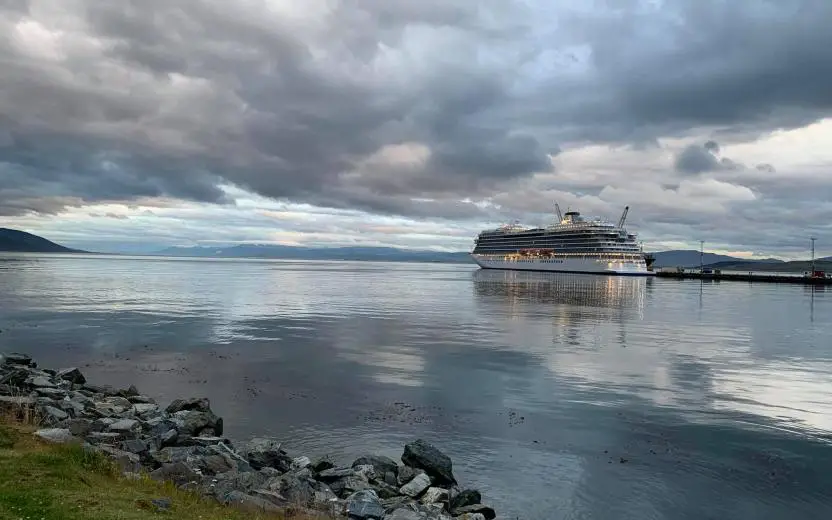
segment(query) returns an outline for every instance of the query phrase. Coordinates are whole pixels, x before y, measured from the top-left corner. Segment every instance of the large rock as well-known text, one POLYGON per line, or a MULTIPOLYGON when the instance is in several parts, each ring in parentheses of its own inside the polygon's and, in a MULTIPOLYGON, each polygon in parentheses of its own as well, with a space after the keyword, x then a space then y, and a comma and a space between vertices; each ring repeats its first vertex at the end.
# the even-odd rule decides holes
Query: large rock
POLYGON ((421 499, 421 503, 426 505, 433 504, 444 504, 448 502, 449 494, 448 490, 438 487, 429 487, 425 492, 421 499))
POLYGON ((423 471, 407 466, 401 466, 398 468, 397 479, 397 483, 399 487, 400 487, 411 481, 416 475, 423 471))
POLYGON ((442 486, 451 486, 457 483, 452 470, 452 462, 450 458, 432 445, 421 439, 406 445, 401 459, 404 464, 411 467, 424 470, 429 475, 433 478, 436 484, 442 486))
POLYGON ((180 433, 184 433, 192 437, 197 437, 204 434, 208 435, 217 436, 222 435, 223 431, 223 420, 210 411, 192 410, 182 410, 176 412, 172 415, 172 419, 180 433))
POLYGON ((0 377, 0 384, 7 385, 14 388, 18 388, 24 385, 26 381, 29 377, 29 372, 25 370, 21 369, 15 369, 8 372, 0 377))
POLYGON ((137 403, 133 405, 133 411, 136 415, 143 416, 147 416, 154 413, 158 411, 159 408, 158 405, 151 403, 137 403))
POLYGON ((380 520, 383 518, 385 511, 379 500, 379 498, 373 490, 363 490, 354 493, 347 498, 347 513, 350 519, 361 520, 380 520))
POLYGON ((399 495, 399 488, 391 485, 383 481, 376 481, 371 483, 373 488, 381 499, 386 499, 394 497, 399 495))
POLYGON ((123 419, 109 425, 108 431, 113 432, 120 433, 125 435, 129 434, 134 433, 141 430, 141 424, 137 421, 133 419, 123 419))
POLYGON ((197 481, 201 478, 197 473, 192 470, 188 465, 183 462, 175 462, 168 464, 164 464, 159 468, 151 472, 149 475, 151 479, 159 481, 169 481, 178 486, 184 485, 193 481, 197 481))
POLYGON ((318 506, 326 506, 333 502, 338 501, 338 497, 327 485, 320 482, 313 482, 309 484, 314 488, 313 497, 313 505, 318 506))
POLYGON ((476 490, 468 489, 460 492, 452 497, 450 501, 450 510, 453 511, 459 508, 471 505, 480 504, 482 499, 480 492, 476 490))
POLYGON ((240 472, 233 471, 216 475, 213 480, 212 489, 209 490, 209 494, 212 494, 219 499, 234 490, 238 490, 249 493, 261 488, 267 483, 267 477, 258 472, 240 472))
POLYGON ((41 387, 48 388, 53 388, 57 386, 48 378, 44 376, 35 376, 28 379, 27 382, 30 386, 37 388, 41 387))
POLYGON ((116 396, 111 396, 95 402, 95 409, 106 417, 119 416, 132 408, 132 403, 131 403, 122 397, 116 396))
POLYGON ((67 391, 59 388, 49 387, 39 387, 35 389, 36 393, 40 396, 47 397, 51 399, 62 399, 67 396, 67 391))
POLYGON ((67 398, 63 400, 56 403, 58 407, 59 407, 68 413, 73 417, 78 417, 84 414, 86 408, 84 404, 77 401, 71 400, 67 398))
POLYGON ((297 470, 307 468, 311 466, 311 459, 305 456, 300 456, 292 459, 291 468, 293 470, 297 470))
POLYGON ((307 481, 290 475, 285 475, 270 480, 266 485, 265 489, 276 494, 280 499, 279 503, 282 505, 300 505, 306 507, 312 504, 315 491, 307 481))
POLYGON ((33 435, 40 440, 50 443, 59 444, 63 444, 71 442, 77 439, 72 434, 69 429, 57 428, 52 428, 46 429, 37 430, 33 435))
POLYGON ((408 483, 401 487, 400 492, 404 495, 414 498, 418 497, 420 495, 431 486, 431 479, 426 473, 420 473, 408 483))
POLYGON ((96 445, 100 444, 111 445, 116 444, 125 438, 120 432, 90 432, 84 436, 88 442, 96 445))
POLYGON ((359 465, 352 468, 357 475, 369 481, 374 481, 378 477, 373 465, 359 465))
POLYGON ((9 353, 2 356, 2 360, 3 364, 11 365, 32 366, 32 359, 29 355, 18 353, 9 353))
POLYGON ((106 455, 115 462, 122 472, 138 473, 141 469, 141 461, 138 455, 115 448, 111 446, 103 445, 93 446, 92 449, 97 452, 106 455))
POLYGON ((156 404, 154 399, 148 396, 140 395, 130 395, 125 397, 132 403, 137 404, 141 403, 142 404, 156 404))
POLYGON ((82 385, 86 383, 86 379, 83 375, 78 368, 72 367, 74 368, 66 368, 62 369, 57 372, 57 377, 63 380, 68 381, 74 384, 78 384, 82 385))
POLYGON ((384 520, 428 520, 428 517, 426 513, 421 512, 408 508, 400 508, 385 516, 384 515, 384 520))
POLYGON ((177 399, 170 403, 170 404, 166 409, 167 414, 174 414, 183 410, 192 411, 196 411, 208 413, 213 413, 210 408, 210 402, 208 398, 191 398, 189 399, 177 399))
POLYGON ((71 420, 66 423, 66 426, 69 430, 74 436, 83 437, 87 436, 92 430, 92 421, 88 419, 82 418, 77 418, 71 420))
POLYGON ((318 473, 335 467, 334 463, 328 456, 320 457, 313 461, 310 467, 314 472, 318 473))
POLYGON ((111 386, 107 385, 94 385, 87 383, 82 386, 82 390, 94 395, 112 396, 116 396, 118 392, 111 386))
POLYGON ((331 468, 321 471, 318 475, 318 480, 325 482, 331 482, 349 476, 353 476, 357 473, 351 468, 331 468))
POLYGON ((163 464, 181 462, 187 462, 189 466, 194 467, 198 458, 214 454, 211 451, 203 447, 193 446, 188 447, 166 447, 154 453, 153 457, 159 464, 163 464))
POLYGON ((240 452, 248 461, 255 470, 259 470, 265 467, 271 467, 285 473, 291 469, 292 459, 287 453, 280 448, 280 443, 272 439, 260 438, 256 438, 241 447, 240 452))
POLYGON ((355 492, 372 488, 368 481, 360 475, 350 475, 331 482, 329 485, 333 492, 341 498, 345 498, 355 492))
POLYGON ((382 499, 381 502, 387 514, 391 513, 397 509, 407 506, 411 506, 415 504, 414 500, 409 497, 400 495, 387 499, 382 499))
POLYGON ((53 424, 68 419, 69 415, 61 409, 51 406, 43 406, 43 412, 45 417, 49 422, 53 424))
POLYGON ((496 514, 494 510, 490 507, 480 504, 476 504, 455 509, 452 513, 456 516, 462 516, 466 514, 474 514, 478 513, 484 516, 486 520, 492 520, 496 518, 496 514))
POLYGON ((139 391, 135 385, 130 385, 127 389, 123 389, 118 391, 118 395, 122 397, 127 398, 141 395, 139 391))
POLYGON ((276 513, 281 512, 281 508, 267 499, 247 494, 240 491, 232 491, 221 498, 221 502, 229 506, 248 512, 265 512, 276 513))
POLYGON ((122 442, 120 446, 123 451, 140 455, 148 451, 148 446, 146 442, 140 439, 129 439, 122 442))
POLYGON ((234 469, 234 465, 225 457, 216 453, 215 455, 210 455, 200 458, 197 463, 200 470, 207 475, 213 475, 225 473, 234 469))
POLYGON ((352 465, 353 468, 364 465, 371 465, 377 474, 383 476, 386 472, 391 472, 394 474, 398 474, 398 465, 394 460, 388 457, 376 455, 365 455, 355 460, 352 465))

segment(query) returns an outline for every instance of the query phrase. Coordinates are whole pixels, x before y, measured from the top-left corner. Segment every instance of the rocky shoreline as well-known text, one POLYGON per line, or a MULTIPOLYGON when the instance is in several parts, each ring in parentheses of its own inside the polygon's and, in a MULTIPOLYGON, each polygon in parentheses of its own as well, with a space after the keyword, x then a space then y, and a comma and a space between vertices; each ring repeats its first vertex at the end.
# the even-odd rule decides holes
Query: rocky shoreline
MULTIPOLYGON (((451 459, 429 443, 417 440, 405 446, 400 463, 384 456, 368 454, 343 467, 326 457, 290 456, 276 439, 258 438, 236 444, 223 437, 223 420, 212 411, 207 398, 177 399, 164 408, 132 386, 124 390, 89 384, 78 368, 54 370, 40 368, 29 356, 22 354, 0 355, 0 412, 41 425, 34 435, 44 441, 55 443, 79 442, 88 450, 107 455, 128 477, 135 478, 145 473, 154 480, 166 481, 227 505, 251 511, 293 511, 356 520, 490 520, 497 517, 493 509, 481 503, 481 494, 476 490, 460 488, 454 476, 451 459)), ((163 497, 153 503, 160 510, 168 509, 171 503, 163 497)))

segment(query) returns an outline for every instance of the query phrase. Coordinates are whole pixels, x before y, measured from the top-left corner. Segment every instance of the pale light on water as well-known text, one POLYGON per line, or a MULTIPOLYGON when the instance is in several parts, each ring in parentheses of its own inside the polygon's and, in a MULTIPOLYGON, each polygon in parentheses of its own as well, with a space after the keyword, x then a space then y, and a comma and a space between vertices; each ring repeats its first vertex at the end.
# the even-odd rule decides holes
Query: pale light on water
POLYGON ((162 401, 185 395, 208 395, 234 438, 266 434, 278 435, 294 453, 331 453, 347 462, 367 449, 398 457, 403 443, 421 435, 452 454, 459 480, 480 489, 506 518, 830 518, 832 403, 832 304, 823 287, 483 271, 468 265, 210 260, 84 256, 0 255, 0 350, 26 350, 47 366, 79 365, 92 381, 123 386, 133 383, 162 401))

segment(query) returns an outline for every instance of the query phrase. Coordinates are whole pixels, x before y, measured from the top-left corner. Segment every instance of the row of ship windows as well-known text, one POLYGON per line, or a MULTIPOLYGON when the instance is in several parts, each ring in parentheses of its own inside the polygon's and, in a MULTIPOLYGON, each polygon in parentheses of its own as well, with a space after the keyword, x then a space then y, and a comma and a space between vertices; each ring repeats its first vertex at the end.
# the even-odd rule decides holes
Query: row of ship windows
POLYGON ((528 230, 521 230, 510 232, 484 231, 478 236, 505 236, 509 235, 520 236, 526 236, 547 234, 552 235, 563 235, 579 233, 602 233, 607 234, 620 232, 619 228, 589 227, 573 227, 566 229, 542 229, 540 228, 528 230))
POLYGON ((533 240, 507 240, 503 241, 485 240, 476 240, 475 243, 481 245, 497 245, 516 244, 520 245, 539 244, 606 244, 610 243, 627 244, 638 244, 633 240, 598 237, 590 239, 559 239, 555 240, 551 239, 541 238, 533 240))
POLYGON ((573 233, 559 233, 555 235, 544 233, 519 234, 505 235, 479 235, 476 239, 483 240, 524 240, 540 238, 561 239, 580 237, 588 238, 601 237, 623 237, 627 236, 635 238, 635 236, 630 234, 622 234, 614 232, 577 232, 573 233))
MULTIPOLYGON (((639 253, 639 248, 560 248, 555 251, 555 254, 580 253, 639 253)), ((472 252, 477 253, 491 253, 495 254, 500 253, 515 253, 519 251, 517 249, 499 248, 484 248, 478 247, 472 252)))
POLYGON ((554 246, 575 245, 610 244, 636 245, 636 242, 629 240, 603 240, 599 239, 591 240, 542 240, 520 241, 511 241, 477 240, 476 244, 482 246, 506 246, 529 247, 545 244, 554 246))
POLYGON ((591 244, 566 246, 562 245, 536 244, 531 246, 518 246, 504 245, 500 246, 482 245, 477 245, 475 249, 482 250, 506 250, 537 249, 553 249, 557 251, 578 250, 607 250, 611 249, 628 250, 639 250, 638 246, 623 244, 591 244))
POLYGON ((516 259, 508 258, 502 260, 505 262, 530 263, 555 263, 560 264, 564 262, 563 260, 539 259, 516 259))
POLYGON ((619 239, 621 240, 596 238, 597 239, 581 239, 561 240, 541 239, 529 241, 483 241, 481 240, 474 242, 480 245, 488 245, 492 246, 507 245, 517 244, 515 245, 526 246, 532 244, 590 244, 636 244, 636 242, 631 240, 619 239))
MULTIPOLYGON (((610 260, 619 260, 640 262, 645 259, 640 255, 636 255, 624 253, 574 253, 565 256, 598 259, 605 261, 610 260)), ((473 252, 485 257, 494 256, 498 257, 491 259, 498 260, 512 260, 511 254, 483 253, 473 252)), ((530 261, 535 260, 541 261, 563 262, 562 260, 558 260, 547 258, 529 258, 530 261)))

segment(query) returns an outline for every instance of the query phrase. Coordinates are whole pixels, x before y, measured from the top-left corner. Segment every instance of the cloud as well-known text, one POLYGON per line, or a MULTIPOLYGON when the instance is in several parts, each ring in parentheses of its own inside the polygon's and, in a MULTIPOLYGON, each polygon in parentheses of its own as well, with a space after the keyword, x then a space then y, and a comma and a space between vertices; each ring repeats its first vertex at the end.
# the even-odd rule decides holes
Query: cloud
POLYGON ((694 144, 688 145, 677 154, 674 161, 674 166, 677 172, 685 174, 697 174, 705 172, 712 172, 722 170, 740 170, 745 168, 745 166, 729 158, 719 156, 720 146, 717 142, 710 140, 701 146, 694 144))
MULTIPOLYGON (((0 152, 9 182, 2 185, 2 212, 19 213, 21 196, 9 188, 16 179, 27 177, 26 194, 79 198, 87 202, 162 195, 212 203, 226 202, 218 186, 229 182, 267 196, 381 212, 418 213, 409 197, 493 193, 503 183, 552 169, 549 161, 565 143, 581 140, 621 142, 651 140, 708 125, 765 130, 803 124, 829 113, 827 68, 830 37, 821 29, 831 10, 826 2, 806 2, 804 11, 746 3, 667 1, 660 10, 641 3, 622 9, 587 10, 569 2, 557 10, 542 3, 393 2, 333 3, 313 0, 301 8, 286 2, 227 3, 216 0, 188 0, 175 5, 157 0, 117 2, 29 0, 5 5, 0 53, 5 58, 2 107, 9 143, 0 152), (386 148, 417 141, 431 153, 419 172, 397 180, 395 167, 382 168, 383 174, 350 176, 356 164, 386 148), (781 24, 784 14, 792 16, 790 25, 781 24)), ((693 149, 681 160, 684 171, 714 169, 709 156, 693 149)))
POLYGON ((239 198, 253 195, 317 207, 449 222, 489 222, 512 216, 539 218, 553 205, 552 197, 617 214, 625 201, 637 207, 664 207, 661 218, 673 220, 672 207, 655 203, 647 197, 705 197, 703 205, 732 213, 740 202, 712 202, 713 194, 686 190, 713 181, 752 190, 759 205, 782 176, 774 170, 797 171, 764 153, 733 154, 743 146, 832 116, 832 32, 832 4, 823 0, 803 0, 786 4, 719 0, 605 3, 486 0, 481 2, 381 0, 356 2, 260 0, 233 2, 210 0, 100 2, 91 0, 17 0, 0 4, 0 215, 56 214, 97 204, 169 205, 178 201, 232 207, 239 198), (581 150, 588 150, 582 167, 570 169, 581 150))
MULTIPOLYGON (((705 146, 694 145, 690 145, 683 149, 678 155, 675 160, 675 167, 678 172, 694 174, 712 171, 719 169, 721 165, 712 148, 707 147, 708 143, 717 144, 710 140, 705 146)), ((718 150, 718 144, 715 149, 718 150)))

